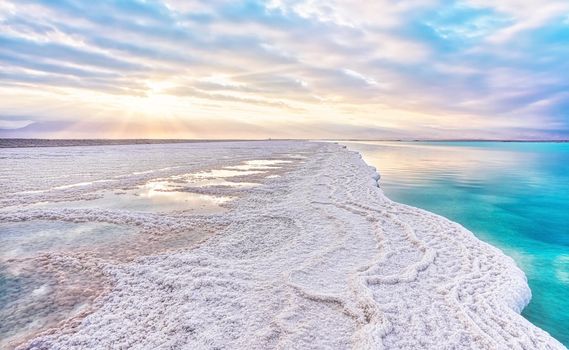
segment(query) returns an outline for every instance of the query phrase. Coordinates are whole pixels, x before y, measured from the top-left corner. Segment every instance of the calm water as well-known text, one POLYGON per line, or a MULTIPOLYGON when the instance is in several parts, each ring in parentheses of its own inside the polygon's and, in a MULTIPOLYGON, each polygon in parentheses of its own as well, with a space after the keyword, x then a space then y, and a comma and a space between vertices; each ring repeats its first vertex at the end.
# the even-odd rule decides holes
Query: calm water
POLYGON ((527 275, 533 295, 532 301, 522 314, 535 324, 546 330, 565 345, 569 347, 569 143, 511 143, 489 142, 416 142, 409 143, 387 142, 344 142, 350 149, 360 151, 367 162, 377 168, 381 175, 381 185, 386 194, 393 200, 425 209, 442 215, 460 223, 472 231, 481 239, 500 248, 514 259, 527 275))

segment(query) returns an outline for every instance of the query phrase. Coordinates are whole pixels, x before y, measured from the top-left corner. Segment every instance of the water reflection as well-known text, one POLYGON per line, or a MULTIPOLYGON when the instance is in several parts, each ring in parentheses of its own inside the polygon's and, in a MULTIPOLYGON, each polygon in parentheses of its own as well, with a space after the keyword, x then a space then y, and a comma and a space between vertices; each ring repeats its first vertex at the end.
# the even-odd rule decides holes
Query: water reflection
POLYGON ((102 223, 83 223, 79 224, 66 222, 52 221, 32 221, 28 222, 10 222, 0 223, 0 232, 0 263, 4 263, 9 260, 33 257, 43 253, 73 250, 82 247, 92 247, 110 240, 117 241, 134 234, 134 230, 115 225, 102 223))
POLYGON ((541 143, 440 142, 342 142, 350 149, 359 151, 368 164, 375 166, 381 174, 380 186, 391 199, 438 213, 464 225, 482 239, 500 248, 514 258, 527 275, 534 298, 523 314, 531 321, 549 332, 564 344, 569 346, 569 315, 564 311, 569 309, 569 286, 565 277, 569 274, 569 264, 566 258, 569 251, 569 150, 569 144, 541 143))
POLYGON ((246 171, 248 170, 242 170, 232 169, 228 167, 223 169, 215 169, 204 172, 200 172, 192 175, 192 177, 199 178, 222 178, 251 175, 264 173, 262 171, 252 170, 246 171))
POLYGON ((161 212, 184 211, 190 212, 196 214, 206 214, 219 213, 227 210, 221 205, 233 199, 231 197, 223 196, 216 196, 183 191, 183 188, 175 182, 163 180, 154 180, 146 183, 131 190, 110 190, 97 193, 99 197, 95 199, 59 202, 37 203, 35 207, 46 208, 89 208, 125 210, 141 212, 161 212))
POLYGON ((124 241, 132 239, 136 231, 130 228, 104 223, 75 223, 51 221, 32 221, 30 222, 14 222, 0 223, 0 300, 0 348, 7 348, 24 339, 29 335, 40 330, 55 326, 60 322, 87 311, 94 298, 102 292, 103 285, 102 276, 93 261, 89 262, 79 256, 71 257, 70 253, 120 245, 124 241))
POLYGON ((244 162, 244 164, 233 166, 229 166, 224 169, 233 169, 245 171, 256 170, 269 170, 277 168, 281 165, 291 163, 293 162, 290 160, 252 160, 244 162))

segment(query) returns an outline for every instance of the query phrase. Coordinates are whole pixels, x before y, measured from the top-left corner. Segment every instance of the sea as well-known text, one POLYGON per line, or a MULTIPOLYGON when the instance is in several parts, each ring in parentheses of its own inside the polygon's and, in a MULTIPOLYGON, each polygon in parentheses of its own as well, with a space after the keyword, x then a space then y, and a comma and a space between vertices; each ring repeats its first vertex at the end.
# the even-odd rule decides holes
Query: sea
POLYGON ((536 325, 547 331, 565 345, 569 345, 569 143, 541 142, 340 142, 352 150, 360 152, 367 163, 377 168, 381 178, 379 183, 385 194, 392 200, 427 210, 446 217, 461 224, 473 232, 478 238, 499 248, 506 254, 513 258, 526 275, 533 295, 530 304, 523 310, 523 316, 536 325))

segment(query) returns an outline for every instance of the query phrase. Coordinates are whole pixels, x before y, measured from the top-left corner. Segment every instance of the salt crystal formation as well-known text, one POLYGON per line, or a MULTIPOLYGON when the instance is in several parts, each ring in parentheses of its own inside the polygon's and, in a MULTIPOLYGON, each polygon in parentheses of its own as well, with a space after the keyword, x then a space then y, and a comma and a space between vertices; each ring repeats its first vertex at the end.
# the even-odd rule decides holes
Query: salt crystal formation
MULTIPOLYGON (((34 219, 86 222, 97 221, 139 227, 143 235, 166 235, 191 229, 194 221, 218 231, 202 243, 152 253, 146 252, 134 259, 102 264, 104 274, 109 280, 109 289, 95 301, 93 311, 75 323, 64 324, 22 344, 19 349, 322 349, 564 349, 561 344, 519 315, 531 296, 523 272, 499 250, 479 240, 461 226, 435 214, 389 201, 377 185, 378 175, 374 169, 366 165, 358 154, 333 143, 285 142, 200 144, 165 146, 186 149, 185 153, 174 152, 171 167, 183 167, 185 163, 200 164, 193 170, 203 172, 222 166, 238 166, 235 162, 257 159, 287 159, 274 171, 244 175, 239 180, 259 186, 222 186, 202 187, 196 192, 233 197, 225 212, 208 216, 116 212, 111 210, 30 209, 9 211, 0 214, 0 220, 9 222, 34 219), (196 147, 201 147, 199 156, 211 163, 196 162, 196 147)), ((160 176, 175 176, 178 168, 163 170, 160 176)), ((40 195, 51 199, 56 195, 49 189, 40 195)), ((20 202, 27 199, 4 197, 5 201, 20 202)), ((125 179, 121 186, 134 185, 125 179)), ((33 187, 21 182, 20 188, 33 187)), ((94 186, 110 186, 104 182, 94 186)))

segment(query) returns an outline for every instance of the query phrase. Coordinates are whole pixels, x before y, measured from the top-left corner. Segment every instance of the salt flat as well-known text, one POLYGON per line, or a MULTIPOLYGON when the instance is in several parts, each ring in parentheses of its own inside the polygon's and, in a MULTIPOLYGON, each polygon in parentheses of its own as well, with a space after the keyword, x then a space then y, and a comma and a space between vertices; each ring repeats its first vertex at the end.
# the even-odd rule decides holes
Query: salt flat
POLYGON ((85 274, 96 276, 100 282, 90 283, 87 295, 68 301, 67 321, 61 316, 40 326, 6 331, 13 338, 6 346, 18 344, 21 349, 127 348, 138 349, 225 349, 306 348, 409 349, 564 349, 562 345, 519 315, 531 296, 523 272, 499 250, 479 240, 461 226, 439 216, 388 200, 377 185, 378 173, 364 163, 359 155, 333 143, 292 142, 238 142, 195 144, 78 147, 43 150, 10 150, 7 158, 20 174, 2 170, 3 185, 0 225, 14 225, 19 222, 45 222, 112 225, 128 229, 128 233, 81 244, 73 241, 72 249, 52 247, 22 261, 12 256, 0 262, 9 278, 25 275, 26 263, 46 269, 45 283, 33 287, 31 294, 44 286, 72 289, 85 282, 85 274), (89 206, 73 207, 64 203, 97 201, 109 195, 128 196, 149 182, 160 180, 170 184, 162 191, 198 194, 225 198, 218 211, 195 210, 195 203, 186 208, 168 206, 156 212, 128 206, 89 206), (233 173, 221 182, 199 183, 216 171, 233 173), (52 281, 50 273, 70 270, 65 279, 52 281), (229 186, 225 182, 254 184, 249 186, 229 186))

